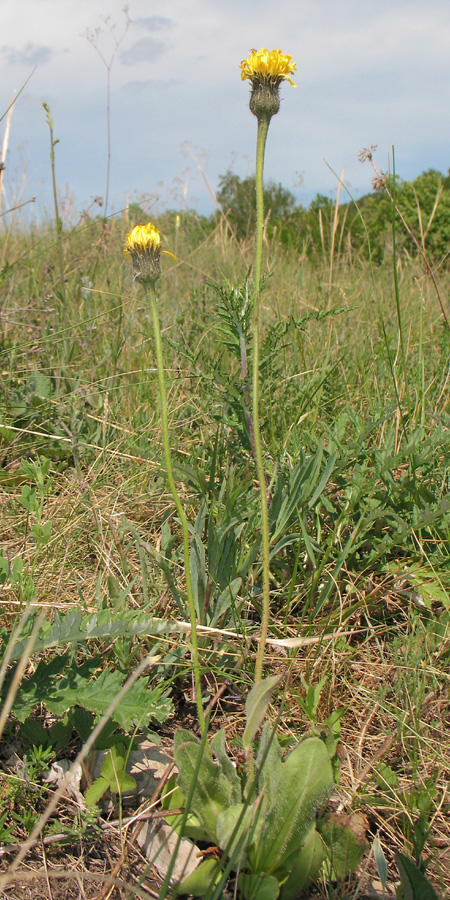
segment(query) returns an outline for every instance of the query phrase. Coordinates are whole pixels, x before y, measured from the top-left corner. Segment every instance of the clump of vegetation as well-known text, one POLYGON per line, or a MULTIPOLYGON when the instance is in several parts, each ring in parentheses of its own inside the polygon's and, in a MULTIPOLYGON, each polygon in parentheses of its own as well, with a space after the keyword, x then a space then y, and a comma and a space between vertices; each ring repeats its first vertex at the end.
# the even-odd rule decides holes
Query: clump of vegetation
MULTIPOLYGON (((335 202, 330 196, 318 194, 307 208, 298 203, 293 193, 280 184, 269 180, 264 187, 264 202, 268 215, 267 236, 286 247, 294 248, 319 265, 328 258, 332 247, 336 248, 339 257, 348 256, 356 261, 361 257, 378 264, 392 255, 392 202, 379 183, 378 189, 355 200, 350 198, 342 190, 338 211, 335 202)), ((436 170, 430 168, 412 181, 406 181, 397 176, 387 176, 387 185, 395 194, 395 202, 416 239, 426 252, 431 261, 447 266, 450 235, 450 175, 445 176, 436 170)), ((256 221, 254 198, 255 194, 255 176, 243 178, 228 170, 220 179, 217 198, 231 228, 238 239, 242 240, 254 234, 256 221)), ((417 257, 418 253, 414 240, 399 219, 397 227, 397 248, 402 258, 417 257)))
MULTIPOLYGON (((369 897, 376 880, 384 897, 448 897, 448 674, 450 611, 449 397, 450 341, 447 318, 448 270, 442 264, 438 281, 432 265, 445 258, 447 183, 436 173, 426 173, 410 185, 389 177, 357 207, 320 198, 304 211, 282 187, 262 182, 264 99, 254 95, 263 50, 246 60, 260 136, 256 182, 226 173, 219 189, 222 212, 210 218, 173 210, 142 229, 141 210, 133 207, 123 216, 63 227, 30 229, 14 221, 0 237, 2 310, 1 328, 0 493, 1 510, 0 789, 6 805, 0 819, 3 865, 0 887, 11 885, 23 872, 24 858, 37 874, 64 849, 86 875, 108 828, 113 828, 118 851, 105 878, 144 890, 218 898, 230 888, 240 897, 292 898, 312 889, 322 898, 369 897), (147 817, 173 823, 179 850, 182 834, 200 842, 203 859, 194 874, 170 886, 176 853, 159 884, 132 856, 139 829, 137 796, 127 833, 122 798, 137 785, 127 760, 141 740, 164 743, 178 766, 178 777, 168 770, 148 803, 147 817), (57 815, 68 817, 67 779, 50 791, 45 775, 60 760, 82 771, 75 824, 58 831, 57 815), (135 290, 129 262, 122 260, 126 232, 136 277, 151 272, 147 293, 135 290), (155 283, 162 261, 165 282, 156 306, 155 283), (96 778, 90 764, 98 751, 106 753, 96 778), (160 258, 161 247, 176 251, 176 259, 160 258), (270 211, 262 244, 263 210, 270 211)), ((268 60, 289 78, 293 63, 282 55, 268 60)))

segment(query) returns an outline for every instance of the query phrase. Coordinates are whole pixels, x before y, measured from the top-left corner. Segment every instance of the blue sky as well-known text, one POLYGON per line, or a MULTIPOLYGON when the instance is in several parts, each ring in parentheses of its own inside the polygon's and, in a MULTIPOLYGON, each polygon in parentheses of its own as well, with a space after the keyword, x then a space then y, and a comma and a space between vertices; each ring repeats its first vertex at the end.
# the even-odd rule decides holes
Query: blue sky
MULTIPOLYGON (((48 102, 54 122, 57 184, 62 197, 71 199, 72 213, 89 208, 95 196, 105 196, 107 151, 106 132, 106 68, 97 50, 111 63, 111 166, 110 211, 119 211, 128 199, 150 198, 155 214, 165 206, 194 208, 208 214, 215 205, 207 185, 216 190, 219 176, 230 169, 245 177, 253 172, 257 122, 248 110, 249 84, 240 80, 239 62, 255 47, 280 48, 297 60, 296 89, 283 84, 281 112, 272 121, 269 133, 265 175, 289 188, 306 204, 317 192, 333 194, 338 184, 332 169, 341 175, 356 198, 371 189, 372 170, 357 160, 360 149, 377 144, 376 162, 385 171, 394 144, 397 171, 407 179, 432 166, 446 173, 450 165, 450 4, 443 0, 277 0, 209 0, 166 0, 164 6, 145 0, 129 0, 127 24, 123 3, 109 0, 35 0, 2 0, 0 47, 0 115, 7 109, 13 93, 31 76, 12 114, 2 209, 35 195, 34 216, 51 210, 51 179, 48 129, 42 103, 48 102)), ((0 143, 7 121, 0 122, 0 143)))

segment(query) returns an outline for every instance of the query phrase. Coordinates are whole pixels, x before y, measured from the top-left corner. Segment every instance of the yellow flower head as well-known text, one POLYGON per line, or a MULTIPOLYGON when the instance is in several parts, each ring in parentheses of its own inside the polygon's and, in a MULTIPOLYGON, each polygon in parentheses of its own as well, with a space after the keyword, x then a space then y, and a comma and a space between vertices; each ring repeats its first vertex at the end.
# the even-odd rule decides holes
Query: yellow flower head
POLYGON ((297 87, 290 76, 296 69, 296 65, 291 56, 283 53, 278 48, 271 51, 263 48, 258 51, 252 49, 250 57, 241 61, 241 80, 249 79, 252 83, 253 87, 258 84, 267 84, 278 85, 284 80, 288 80, 292 86, 297 87))
POLYGON ((144 225, 137 225, 128 233, 124 250, 124 255, 131 256, 134 272, 134 278, 145 285, 154 284, 161 274, 160 257, 161 253, 165 253, 175 259, 174 255, 169 251, 162 249, 160 231, 151 223, 144 225))

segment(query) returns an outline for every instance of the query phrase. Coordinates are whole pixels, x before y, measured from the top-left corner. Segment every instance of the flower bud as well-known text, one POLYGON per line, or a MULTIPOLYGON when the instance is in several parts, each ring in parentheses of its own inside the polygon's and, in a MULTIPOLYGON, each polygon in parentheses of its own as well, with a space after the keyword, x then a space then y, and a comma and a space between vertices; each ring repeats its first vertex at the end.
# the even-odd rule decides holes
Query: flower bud
POLYGON ((170 255, 175 259, 174 255, 168 251, 162 249, 159 230, 150 222, 146 225, 136 225, 128 235, 123 253, 127 256, 131 256, 134 274, 134 280, 138 281, 146 287, 153 287, 161 275, 160 252, 170 255))

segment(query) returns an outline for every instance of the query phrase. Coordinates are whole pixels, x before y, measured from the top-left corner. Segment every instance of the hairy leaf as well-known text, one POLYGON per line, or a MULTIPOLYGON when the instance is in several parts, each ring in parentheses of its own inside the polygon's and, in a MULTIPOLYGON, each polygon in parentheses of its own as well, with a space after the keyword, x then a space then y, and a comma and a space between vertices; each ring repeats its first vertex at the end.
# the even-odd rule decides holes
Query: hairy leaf
POLYGON ((263 828, 257 845, 250 848, 250 860, 253 871, 264 871, 275 875, 281 879, 287 875, 289 871, 286 861, 295 851, 299 852, 315 821, 316 813, 333 788, 333 780, 331 763, 325 746, 319 738, 311 737, 301 742, 290 752, 282 766, 282 771, 278 780, 276 794, 273 798, 271 807, 265 811, 263 828))
POLYGON ((187 799, 193 786, 192 801, 192 810, 196 815, 212 840, 216 841, 216 828, 218 815, 224 810, 231 806, 236 789, 223 772, 221 764, 212 760, 206 748, 202 748, 201 744, 189 734, 190 740, 175 744, 175 758, 179 772, 179 785, 187 799))
POLYGON ((264 718, 273 692, 281 680, 281 676, 272 676, 262 680, 252 688, 247 697, 246 702, 246 713, 247 723, 244 732, 242 741, 245 750, 249 751, 253 739, 264 718))

